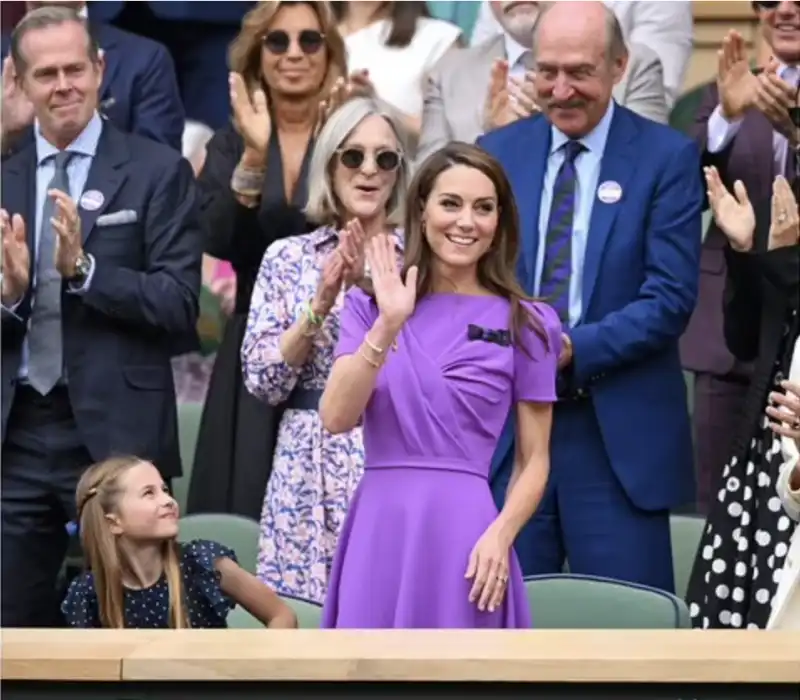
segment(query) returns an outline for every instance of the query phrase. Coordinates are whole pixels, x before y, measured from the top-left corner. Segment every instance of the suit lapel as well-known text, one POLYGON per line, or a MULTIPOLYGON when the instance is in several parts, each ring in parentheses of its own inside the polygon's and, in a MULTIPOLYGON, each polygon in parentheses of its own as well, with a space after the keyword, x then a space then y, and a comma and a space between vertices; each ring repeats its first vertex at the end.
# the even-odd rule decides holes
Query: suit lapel
POLYGON ((598 182, 598 192, 604 185, 611 193, 618 186, 621 195, 616 202, 609 201, 604 202, 592 192, 594 199, 590 221, 585 259, 582 292, 584 314, 589 307, 597 280, 604 250, 618 213, 625 203, 627 187, 635 171, 634 163, 646 152, 646 144, 641 144, 638 155, 635 148, 638 129, 626 110, 616 105, 601 164, 598 182))
POLYGON ((551 139, 549 122, 541 115, 530 118, 516 148, 510 156, 508 171, 509 179, 517 185, 515 195, 519 210, 521 243, 518 270, 519 277, 526 291, 532 295, 535 282, 535 262, 537 258, 539 242, 539 219, 541 198, 551 139))
POLYGON ((131 157, 128 147, 115 128, 105 121, 102 134, 88 176, 83 195, 80 200, 79 207, 84 245, 92 234, 98 217, 102 215, 112 202, 127 176, 123 167, 131 157))

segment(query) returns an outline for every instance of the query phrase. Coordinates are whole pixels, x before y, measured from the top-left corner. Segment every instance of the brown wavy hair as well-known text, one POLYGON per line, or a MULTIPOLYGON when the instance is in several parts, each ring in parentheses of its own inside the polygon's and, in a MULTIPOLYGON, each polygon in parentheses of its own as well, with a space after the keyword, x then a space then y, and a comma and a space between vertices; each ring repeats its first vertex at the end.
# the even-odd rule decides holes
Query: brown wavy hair
POLYGON ((327 72, 320 90, 321 95, 326 96, 337 79, 347 75, 347 61, 344 40, 339 32, 336 19, 328 2, 297 0, 269 0, 260 2, 244 16, 240 32, 231 44, 228 57, 229 70, 242 75, 246 84, 251 89, 260 85, 270 97, 266 83, 263 78, 261 64, 262 41, 279 9, 286 5, 304 4, 310 7, 318 18, 321 30, 325 38, 328 62, 327 72))
POLYGON ((403 277, 411 266, 418 267, 417 300, 432 292, 434 255, 423 229, 422 215, 423 210, 440 175, 454 166, 463 166, 480 171, 494 184, 498 202, 498 225, 492 245, 477 264, 477 279, 482 288, 510 302, 509 330, 516 345, 524 326, 532 328, 549 349, 549 339, 538 316, 529 312, 522 303, 535 300, 525 293, 517 278, 517 268, 520 241, 518 212, 511 186, 500 163, 480 147, 461 142, 452 142, 427 158, 418 169, 409 187, 405 221, 405 251, 403 277))
MULTIPOLYGON (((116 538, 109 528, 107 515, 114 512, 122 490, 120 479, 129 469, 144 462, 141 458, 129 456, 111 458, 92 466, 83 473, 76 490, 76 504, 81 542, 87 567, 93 574, 101 627, 120 629, 125 628, 124 609, 124 589, 122 581, 122 561, 116 538)), ((164 568, 169 594, 169 623, 171 628, 190 628, 188 612, 184 598, 179 546, 175 539, 163 542, 163 556, 164 568)))

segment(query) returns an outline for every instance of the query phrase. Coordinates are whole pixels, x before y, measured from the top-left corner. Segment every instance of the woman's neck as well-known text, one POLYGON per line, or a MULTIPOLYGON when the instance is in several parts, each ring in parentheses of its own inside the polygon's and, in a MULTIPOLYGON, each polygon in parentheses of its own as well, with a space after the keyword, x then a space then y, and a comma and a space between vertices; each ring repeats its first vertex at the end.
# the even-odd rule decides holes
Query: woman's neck
POLYGON ((449 293, 469 295, 483 295, 487 293, 479 284, 475 268, 463 267, 453 267, 437 262, 432 269, 432 277, 431 292, 436 293, 449 293))
POLYGON ((274 101, 273 110, 277 128, 282 131, 293 132, 301 132, 305 133, 311 131, 315 125, 318 114, 319 98, 298 100, 278 99, 274 101))
POLYGON ((385 17, 387 13, 389 3, 362 0, 347 2, 347 11, 340 25, 340 30, 343 35, 347 35, 356 32, 385 17))
POLYGON ((163 543, 149 543, 145 544, 129 542, 120 542, 123 570, 122 577, 123 583, 126 587, 136 589, 144 589, 152 586, 162 577, 164 568, 163 561, 163 543))

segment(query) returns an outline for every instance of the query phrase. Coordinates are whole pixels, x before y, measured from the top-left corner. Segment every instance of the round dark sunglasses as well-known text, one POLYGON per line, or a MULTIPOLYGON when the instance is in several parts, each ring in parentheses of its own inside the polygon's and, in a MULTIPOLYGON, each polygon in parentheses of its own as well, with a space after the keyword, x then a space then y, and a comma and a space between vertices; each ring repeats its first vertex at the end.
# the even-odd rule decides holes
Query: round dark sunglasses
MULTIPOLYGON (((269 52, 277 55, 281 55, 287 53, 292 43, 292 38, 285 30, 272 30, 263 37, 263 44, 269 52)), ((296 38, 297 43, 303 53, 308 55, 317 53, 324 46, 325 36, 320 32, 315 30, 307 29, 301 31, 296 38)))
MULTIPOLYGON (((344 167, 354 170, 361 168, 366 158, 366 152, 362 149, 353 147, 341 150, 338 153, 340 162, 344 167)), ((398 168, 400 161, 400 154, 396 151, 386 149, 378 152, 374 154, 374 161, 378 169, 387 172, 391 172, 398 168)))
MULTIPOLYGON (((759 0, 754 3, 755 6, 762 9, 768 10, 777 8, 780 4, 780 0, 759 0)), ((794 2, 795 7, 800 7, 800 2, 794 2)))

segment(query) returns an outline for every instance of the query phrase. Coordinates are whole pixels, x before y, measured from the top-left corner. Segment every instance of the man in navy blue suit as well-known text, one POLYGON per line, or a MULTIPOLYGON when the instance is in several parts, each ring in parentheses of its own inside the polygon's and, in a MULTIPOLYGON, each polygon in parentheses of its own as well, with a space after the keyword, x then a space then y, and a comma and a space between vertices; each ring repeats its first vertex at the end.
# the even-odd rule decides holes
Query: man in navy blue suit
MULTIPOLYGON (((142 135, 180 150, 185 118, 172 58, 164 46, 154 41, 119 29, 107 23, 90 21, 90 30, 102 53, 105 66, 99 104, 100 112, 122 130, 142 135)), ((13 86, 13 69, 8 58, 9 34, 2 34, 2 55, 7 62, 4 66, 3 143, 4 154, 31 138, 32 107, 13 86)), ((83 19, 87 18, 86 2, 26 2, 28 10, 47 5, 67 6, 73 8, 83 19)))
MULTIPOLYGON (((501 161, 511 181, 519 206, 522 241, 520 277, 529 294, 545 297, 562 317, 564 348, 560 359, 559 392, 551 441, 551 475, 544 499, 516 544, 525 575, 561 572, 566 558, 572 573, 600 575, 674 591, 669 522, 669 511, 693 498, 692 450, 686 392, 678 354, 678 341, 695 306, 698 284, 703 189, 698 151, 691 141, 675 131, 637 115, 612 101, 612 89, 626 71, 627 49, 615 15, 598 2, 551 3, 543 7, 535 32, 535 84, 542 113, 488 134, 478 143, 501 161)), ((513 471, 513 429, 508 425, 493 463, 493 491, 501 503, 513 471)))
POLYGON ((176 150, 138 135, 123 133, 97 112, 103 61, 83 22, 68 8, 50 6, 31 11, 16 28, 10 44, 21 88, 33 106, 37 127, 33 139, 2 162, 2 233, 2 469, 0 473, 2 571, 0 601, 2 626, 49 626, 59 623, 55 584, 67 544, 66 522, 75 520, 74 489, 87 465, 115 454, 132 454, 154 462, 166 480, 180 475, 176 404, 170 357, 195 345, 203 242, 198 217, 198 198, 191 166, 176 150))

